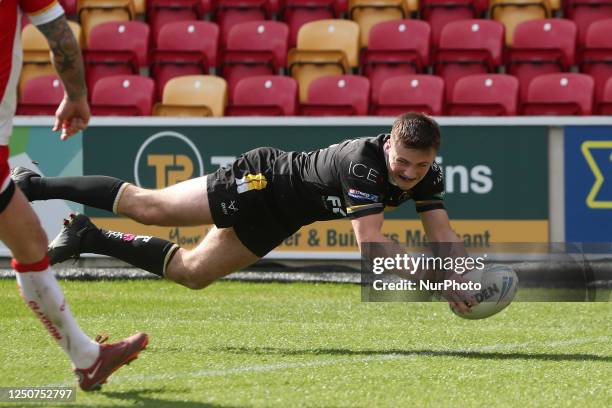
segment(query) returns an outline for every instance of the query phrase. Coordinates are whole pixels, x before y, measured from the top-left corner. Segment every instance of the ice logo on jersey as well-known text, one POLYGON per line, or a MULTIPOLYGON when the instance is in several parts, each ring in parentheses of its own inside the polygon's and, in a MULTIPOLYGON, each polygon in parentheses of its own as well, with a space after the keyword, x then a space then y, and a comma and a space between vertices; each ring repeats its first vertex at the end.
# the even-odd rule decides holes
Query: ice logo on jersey
POLYGON ((348 192, 348 196, 359 200, 366 200, 374 202, 378 202, 379 200, 379 196, 354 189, 349 189, 348 192))
POLYGON ((342 202, 340 198, 336 196, 327 196, 325 200, 331 205, 332 211, 335 214, 339 214, 343 216, 344 217, 348 216, 347 215, 342 205, 342 202))

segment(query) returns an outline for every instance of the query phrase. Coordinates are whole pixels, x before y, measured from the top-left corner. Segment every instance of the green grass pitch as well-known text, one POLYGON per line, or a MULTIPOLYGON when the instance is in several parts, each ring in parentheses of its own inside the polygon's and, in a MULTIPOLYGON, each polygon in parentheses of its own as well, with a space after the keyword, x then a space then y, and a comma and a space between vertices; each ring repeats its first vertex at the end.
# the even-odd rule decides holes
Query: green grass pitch
MULTIPOLYGON (((80 326, 92 336, 99 332, 108 332, 114 341, 140 330, 150 334, 150 345, 135 362, 117 372, 99 392, 89 393, 78 391, 75 404, 24 404, 12 406, 109 407, 433 407, 612 407, 612 303, 515 303, 500 314, 481 321, 467 321, 453 315, 445 303, 360 303, 359 286, 342 284, 292 284, 220 282, 203 291, 191 291, 171 283, 159 281, 60 282, 80 326)), ((0 386, 73 385, 74 381, 67 358, 19 298, 14 280, 1 280, 0 285, 0 386)))

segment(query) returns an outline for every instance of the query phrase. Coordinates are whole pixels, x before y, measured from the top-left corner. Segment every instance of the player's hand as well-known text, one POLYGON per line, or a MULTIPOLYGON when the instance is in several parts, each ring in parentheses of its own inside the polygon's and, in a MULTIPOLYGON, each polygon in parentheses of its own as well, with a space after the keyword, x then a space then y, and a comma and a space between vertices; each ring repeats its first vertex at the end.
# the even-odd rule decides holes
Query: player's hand
POLYGON ((86 95, 74 100, 70 100, 66 95, 60 104, 56 112, 55 122, 52 131, 61 131, 61 140, 65 140, 77 133, 83 130, 87 127, 90 117, 90 110, 86 95))
MULTIPOLYGON (((458 291, 450 289, 448 290, 442 291, 442 295, 448 302, 451 307, 457 312, 461 314, 470 313, 471 307, 477 304, 476 298, 466 291, 458 291)), ((460 274, 450 271, 445 274, 444 279, 453 280, 459 283, 469 282, 469 281, 460 274)))

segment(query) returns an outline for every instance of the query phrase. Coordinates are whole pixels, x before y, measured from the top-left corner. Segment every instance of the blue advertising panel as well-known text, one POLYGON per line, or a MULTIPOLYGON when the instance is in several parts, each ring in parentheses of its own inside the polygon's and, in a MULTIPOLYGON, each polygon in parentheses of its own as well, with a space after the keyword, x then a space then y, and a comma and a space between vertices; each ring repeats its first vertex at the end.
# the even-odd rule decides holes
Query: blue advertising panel
POLYGON ((605 126, 595 127, 565 127, 565 212, 566 242, 612 242, 612 127, 605 126))

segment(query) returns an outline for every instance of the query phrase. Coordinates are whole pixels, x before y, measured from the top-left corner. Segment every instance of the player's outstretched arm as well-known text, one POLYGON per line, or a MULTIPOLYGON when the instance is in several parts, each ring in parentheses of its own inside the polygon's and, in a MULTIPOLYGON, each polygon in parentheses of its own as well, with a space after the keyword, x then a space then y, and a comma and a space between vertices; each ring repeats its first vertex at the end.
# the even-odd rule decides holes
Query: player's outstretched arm
MULTIPOLYGON (((384 220, 384 213, 380 213, 366 216, 352 220, 352 225, 358 242, 361 248, 364 242, 375 242, 390 243, 386 248, 389 254, 381 254, 381 256, 392 257, 405 251, 405 248, 401 248, 399 245, 393 246, 394 242, 382 234, 382 227, 384 220)), ((470 301, 463 298, 461 294, 448 291, 443 294, 453 308, 461 313, 468 313, 470 301)), ((450 238, 448 231, 443 231, 440 226, 444 224, 444 218, 442 214, 438 214, 431 217, 425 216, 429 225, 425 228, 428 234, 427 228, 440 228, 438 237, 443 239, 450 238)), ((397 271, 394 273, 408 280, 418 279, 423 276, 416 274, 408 274, 397 271)), ((422 213, 425 214, 436 211, 441 211, 446 215, 446 210, 433 210, 422 213)), ((448 225, 448 230, 452 232, 447 215, 446 222, 448 225)), ((455 242, 458 238, 455 233, 455 242)))
POLYGON ((90 110, 87 101, 87 90, 84 75, 84 67, 80 47, 63 14, 51 22, 37 26, 39 30, 44 34, 49 44, 56 70, 62 81, 65 92, 64 98, 56 112, 56 118, 53 130, 57 131, 61 130, 61 139, 64 140, 87 127, 90 116, 90 110))
POLYGON ((364 242, 393 242, 383 235, 381 230, 384 220, 384 216, 382 212, 379 213, 365 216, 351 220, 353 229, 360 248, 364 242))
POLYGON ((447 211, 444 209, 432 209, 432 210, 421 212, 420 217, 427 236, 430 242, 453 243, 457 243, 456 245, 452 245, 452 254, 444 254, 447 256, 466 256, 467 254, 461 240, 455 231, 451 227, 447 211))
MULTIPOLYGON (((468 256, 467 252, 460 238, 452 228, 450 222, 446 209, 433 209, 419 213, 426 234, 430 242, 443 243, 438 248, 438 256, 443 257, 464 257, 468 256)), ((464 299, 464 295, 457 292, 449 291, 443 294, 454 309, 461 313, 469 312, 469 305, 473 303, 473 299, 464 299)), ((463 278, 450 270, 448 277, 456 280, 460 280, 463 278)))

